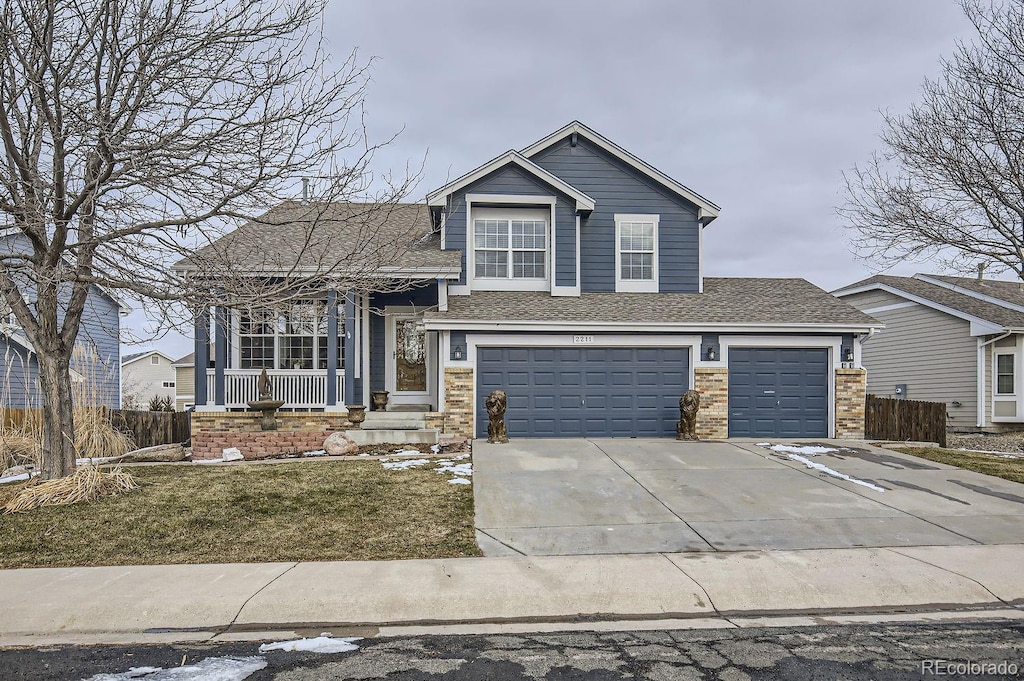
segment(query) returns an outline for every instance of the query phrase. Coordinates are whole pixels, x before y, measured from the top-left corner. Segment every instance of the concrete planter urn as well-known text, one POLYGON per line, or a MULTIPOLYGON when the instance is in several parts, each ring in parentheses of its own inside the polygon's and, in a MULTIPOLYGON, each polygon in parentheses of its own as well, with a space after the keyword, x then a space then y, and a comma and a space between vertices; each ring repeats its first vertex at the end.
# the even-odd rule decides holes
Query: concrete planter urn
POLYGON ((372 403, 374 411, 386 411, 389 395, 389 391, 385 390, 376 390, 371 392, 372 403))
POLYGON ((350 405, 347 407, 348 411, 348 415, 347 417, 348 421, 352 423, 353 428, 361 428, 360 424, 365 421, 366 415, 366 407, 363 405, 350 405))

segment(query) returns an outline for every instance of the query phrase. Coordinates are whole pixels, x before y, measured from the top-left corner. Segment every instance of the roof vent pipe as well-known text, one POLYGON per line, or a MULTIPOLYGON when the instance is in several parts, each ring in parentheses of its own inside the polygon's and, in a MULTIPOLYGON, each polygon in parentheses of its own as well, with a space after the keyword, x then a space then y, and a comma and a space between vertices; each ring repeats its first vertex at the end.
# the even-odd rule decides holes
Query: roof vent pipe
POLYGON ((302 178, 302 200, 303 204, 308 203, 309 199, 309 178, 302 178))
POLYGON ((985 268, 986 264, 980 261, 977 266, 978 273, 977 278, 978 281, 982 281, 985 268))

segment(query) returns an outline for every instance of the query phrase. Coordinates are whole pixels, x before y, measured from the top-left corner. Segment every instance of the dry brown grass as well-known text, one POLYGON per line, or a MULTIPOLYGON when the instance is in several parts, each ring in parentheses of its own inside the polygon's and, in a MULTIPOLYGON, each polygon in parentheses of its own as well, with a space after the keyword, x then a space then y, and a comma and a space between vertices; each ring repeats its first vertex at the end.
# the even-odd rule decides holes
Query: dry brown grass
POLYGON ((105 472, 94 466, 80 466, 73 475, 25 486, 4 505, 4 513, 26 512, 45 506, 55 506, 93 501, 103 497, 126 493, 139 487, 132 475, 119 467, 105 472))
POLYGON ((1024 458, 1005 458, 997 455, 974 452, 929 447, 927 448, 898 448, 897 451, 932 461, 958 467, 980 473, 998 477, 1015 482, 1024 483, 1024 458))
MULTIPOLYGON (((447 484, 448 477, 427 469, 387 471, 376 461, 304 461, 274 464, 226 466, 145 466, 131 469, 140 486, 130 494, 103 498, 86 504, 39 508, 30 512, 0 516, 0 568, 185 563, 346 560, 372 560, 480 556, 474 537, 472 486, 447 484)), ((24 484, 0 485, 0 505, 24 484)))

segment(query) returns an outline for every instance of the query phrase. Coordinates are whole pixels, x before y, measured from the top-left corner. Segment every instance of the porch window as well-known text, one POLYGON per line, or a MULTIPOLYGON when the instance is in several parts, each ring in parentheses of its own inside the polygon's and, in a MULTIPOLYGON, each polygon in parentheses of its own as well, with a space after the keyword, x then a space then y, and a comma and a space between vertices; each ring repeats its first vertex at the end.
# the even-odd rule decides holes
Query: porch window
POLYGON ((1011 395, 1015 394, 1015 387, 1014 354, 996 354, 996 394, 1001 395, 1011 395))
MULTIPOLYGON (((240 369, 326 369, 328 355, 327 318, 326 304, 322 301, 307 301, 295 301, 286 307, 250 311, 241 315, 239 329, 240 369)), ((339 370, 344 368, 344 319, 339 319, 339 332, 337 356, 339 370)))

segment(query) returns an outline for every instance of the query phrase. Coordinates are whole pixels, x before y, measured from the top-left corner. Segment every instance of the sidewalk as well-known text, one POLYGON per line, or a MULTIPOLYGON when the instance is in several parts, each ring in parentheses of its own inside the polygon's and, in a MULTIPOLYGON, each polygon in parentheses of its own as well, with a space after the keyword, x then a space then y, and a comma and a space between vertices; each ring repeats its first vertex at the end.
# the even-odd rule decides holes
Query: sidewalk
POLYGON ((423 627, 447 625, 450 632, 515 625, 528 628, 597 627, 603 622, 628 620, 650 626, 733 626, 731 618, 839 614, 999 610, 1011 617, 1024 616, 1024 582, 1018 572, 1024 561, 1024 544, 873 549, 838 549, 797 551, 493 558, 372 562, 295 563, 30 569, 0 571, 0 646, 159 642, 272 637, 282 633, 371 635, 426 631, 423 627))

